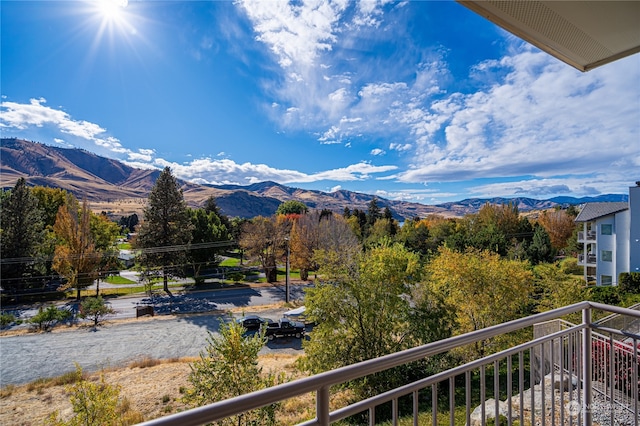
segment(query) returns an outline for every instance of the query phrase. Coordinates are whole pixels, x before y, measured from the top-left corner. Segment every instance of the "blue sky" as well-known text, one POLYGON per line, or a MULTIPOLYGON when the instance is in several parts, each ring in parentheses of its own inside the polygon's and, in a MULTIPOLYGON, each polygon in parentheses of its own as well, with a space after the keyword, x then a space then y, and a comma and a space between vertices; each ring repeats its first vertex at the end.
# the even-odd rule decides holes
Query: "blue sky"
POLYGON ((233 1, 1 1, 1 103, 0 128, 3 137, 17 137, 57 146, 82 148, 144 169, 170 166, 177 177, 200 183, 243 185, 268 180, 295 187, 329 191, 343 189, 374 194, 384 198, 433 204, 476 197, 523 196, 544 199, 559 195, 588 196, 604 193, 625 193, 640 177, 640 56, 636 54, 584 74, 536 49, 452 1, 233 1))

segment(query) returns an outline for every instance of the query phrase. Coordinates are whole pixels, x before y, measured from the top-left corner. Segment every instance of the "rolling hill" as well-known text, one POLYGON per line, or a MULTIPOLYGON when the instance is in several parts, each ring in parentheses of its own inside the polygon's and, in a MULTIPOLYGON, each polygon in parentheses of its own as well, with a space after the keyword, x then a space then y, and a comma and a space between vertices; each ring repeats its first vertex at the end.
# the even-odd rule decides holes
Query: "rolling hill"
MULTIPOLYGON (((78 198, 90 201, 94 210, 103 210, 115 215, 139 213, 160 172, 156 170, 135 169, 116 160, 105 158, 84 150, 63 148, 17 139, 0 139, 0 185, 4 188, 11 188, 20 177, 25 178, 29 185, 37 185, 61 188, 71 192, 78 198)), ((179 180, 186 202, 192 207, 199 207, 210 197, 215 197, 218 206, 225 215, 247 218, 272 215, 282 201, 299 200, 312 209, 327 209, 340 214, 345 208, 365 210, 374 196, 345 190, 330 193, 285 186, 274 182, 262 182, 246 186, 230 185, 201 185, 179 180)), ((567 197, 545 200, 526 198, 514 198, 470 199, 437 205, 430 205, 390 200, 378 197, 378 205, 382 207, 388 206, 396 218, 400 220, 436 214, 447 216, 460 216, 476 212, 487 202, 496 204, 515 203, 522 212, 552 208, 558 204, 565 205, 596 201, 627 201, 627 195, 608 195, 595 198, 583 199, 567 197)))

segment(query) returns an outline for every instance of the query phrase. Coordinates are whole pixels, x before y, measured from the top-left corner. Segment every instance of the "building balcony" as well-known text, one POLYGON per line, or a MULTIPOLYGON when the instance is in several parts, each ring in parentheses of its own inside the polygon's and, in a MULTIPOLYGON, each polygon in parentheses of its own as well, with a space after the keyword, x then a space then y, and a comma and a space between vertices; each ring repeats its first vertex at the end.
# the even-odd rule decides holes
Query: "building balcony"
POLYGON ((315 401, 315 414, 300 426, 327 425, 358 415, 358 419, 370 425, 376 425, 376 413, 387 413, 385 424, 397 425, 399 420, 416 425, 441 421, 444 416, 450 425, 463 424, 453 414, 462 412, 469 426, 478 414, 477 424, 484 424, 497 412, 506 418, 501 424, 571 424, 591 426, 605 419, 611 423, 623 421, 630 425, 639 426, 639 381, 640 311, 585 301, 561 308, 512 321, 316 375, 143 423, 143 425, 196 425, 219 421, 248 411, 296 397, 310 395, 315 401), (534 338, 503 351, 469 362, 360 401, 331 410, 330 401, 332 387, 449 351, 460 346, 470 345, 507 333, 527 330, 534 338), (612 327, 622 322, 592 322, 593 309, 631 318, 623 323, 639 325, 634 329, 619 330, 612 327), (563 316, 582 312, 582 323, 575 325, 562 320, 563 316), (479 402, 471 404, 479 394, 479 402))
POLYGON ((577 238, 579 243, 580 242, 585 242, 589 241, 591 242, 596 240, 596 232, 592 231, 587 231, 585 236, 585 232, 581 231, 580 231, 577 238))
POLYGON ((584 264, 592 265, 596 265, 597 261, 597 256, 594 254, 589 254, 585 256, 584 254, 578 254, 578 258, 577 263, 579 265, 586 265, 584 264))

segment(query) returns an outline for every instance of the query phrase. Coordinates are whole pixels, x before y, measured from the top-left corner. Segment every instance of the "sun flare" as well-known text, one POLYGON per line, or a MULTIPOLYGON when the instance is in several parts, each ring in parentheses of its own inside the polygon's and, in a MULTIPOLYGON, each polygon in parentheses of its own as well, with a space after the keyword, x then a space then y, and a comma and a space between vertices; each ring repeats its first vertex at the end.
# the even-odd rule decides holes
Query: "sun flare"
POLYGON ((103 19, 103 20, 112 22, 115 21, 121 21, 124 17, 124 11, 128 4, 128 0, 97 0, 96 2, 97 8, 103 19))

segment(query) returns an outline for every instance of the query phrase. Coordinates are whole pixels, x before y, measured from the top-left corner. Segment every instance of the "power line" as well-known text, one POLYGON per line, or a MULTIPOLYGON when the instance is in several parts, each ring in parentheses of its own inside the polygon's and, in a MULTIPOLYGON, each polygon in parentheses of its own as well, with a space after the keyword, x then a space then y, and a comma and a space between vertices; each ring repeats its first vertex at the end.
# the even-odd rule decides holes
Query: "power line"
MULTIPOLYGON (((232 240, 220 241, 189 244, 152 247, 148 248, 130 249, 137 254, 149 254, 164 253, 197 250, 235 246, 236 242, 232 240)), ((6 258, 0 258, 0 264, 6 265, 11 264, 22 264, 52 261, 55 256, 32 257, 6 258)), ((67 257, 70 259, 84 259, 101 258, 120 254, 120 250, 110 250, 106 251, 98 251, 90 255, 77 255, 67 257)))

